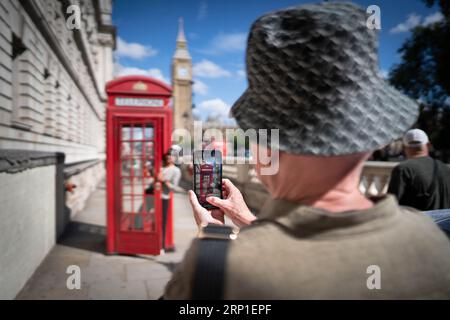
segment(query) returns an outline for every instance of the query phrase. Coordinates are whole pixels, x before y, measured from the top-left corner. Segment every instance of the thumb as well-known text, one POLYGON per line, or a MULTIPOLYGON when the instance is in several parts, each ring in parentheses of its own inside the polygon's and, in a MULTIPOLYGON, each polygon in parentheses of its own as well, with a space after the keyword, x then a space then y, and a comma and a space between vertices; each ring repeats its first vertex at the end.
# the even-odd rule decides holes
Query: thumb
POLYGON ((228 202, 227 200, 224 200, 217 197, 207 197, 206 200, 207 201, 211 204, 223 210, 228 208, 229 207, 228 202))

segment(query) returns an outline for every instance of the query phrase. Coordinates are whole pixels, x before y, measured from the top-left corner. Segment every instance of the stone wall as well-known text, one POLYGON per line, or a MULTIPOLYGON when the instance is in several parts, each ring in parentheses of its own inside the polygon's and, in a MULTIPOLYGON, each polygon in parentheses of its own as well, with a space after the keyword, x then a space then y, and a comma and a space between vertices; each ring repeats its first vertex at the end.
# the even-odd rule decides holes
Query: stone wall
POLYGON ((61 217, 57 214, 62 214, 62 204, 57 192, 62 186, 62 179, 58 181, 59 173, 63 159, 60 155, 25 151, 1 151, 0 156, 0 272, 0 299, 11 299, 15 297, 54 245, 56 240, 57 222, 61 217))
POLYGON ((73 192, 66 192, 66 200, 65 202, 68 210, 70 210, 70 217, 73 217, 77 213, 84 209, 86 202, 93 191, 97 188, 99 183, 105 175, 105 164, 102 160, 98 162, 88 162, 84 167, 81 163, 81 168, 75 172, 71 172, 70 169, 66 171, 65 177, 67 182, 76 185, 76 187, 73 192))

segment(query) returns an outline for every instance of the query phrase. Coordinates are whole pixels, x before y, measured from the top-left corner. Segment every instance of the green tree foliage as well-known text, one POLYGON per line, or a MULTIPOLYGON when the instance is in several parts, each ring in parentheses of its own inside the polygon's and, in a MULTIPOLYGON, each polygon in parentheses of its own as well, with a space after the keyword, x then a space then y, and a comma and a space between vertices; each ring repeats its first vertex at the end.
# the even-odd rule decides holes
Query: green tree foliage
POLYGON ((443 160, 447 161, 450 154, 450 0, 424 0, 428 7, 438 4, 444 19, 431 25, 415 27, 412 34, 398 51, 402 56, 402 62, 392 68, 388 80, 396 87, 415 99, 421 102, 420 115, 416 126, 427 132, 437 153, 443 160))

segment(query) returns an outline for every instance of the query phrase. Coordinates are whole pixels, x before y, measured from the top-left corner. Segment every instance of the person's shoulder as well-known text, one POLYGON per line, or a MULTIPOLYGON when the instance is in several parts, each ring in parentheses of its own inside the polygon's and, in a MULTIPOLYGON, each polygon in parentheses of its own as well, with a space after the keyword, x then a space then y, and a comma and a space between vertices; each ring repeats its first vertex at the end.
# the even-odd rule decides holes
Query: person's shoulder
POLYGON ((409 161, 410 160, 405 160, 407 161, 401 162, 395 166, 392 170, 391 175, 392 173, 392 177, 400 177, 414 170, 410 165, 405 162, 409 161))
POLYGON ((410 221, 415 223, 418 225, 428 227, 435 227, 435 225, 433 221, 427 216, 422 212, 412 207, 400 205, 399 204, 398 209, 400 216, 403 220, 410 221))
POLYGON ((449 164, 445 163, 440 160, 436 159, 437 162, 439 167, 443 169, 442 170, 448 173, 449 175, 450 173, 450 168, 449 164))
POLYGON ((399 163, 394 169, 398 172, 415 172, 427 166, 432 165, 432 158, 427 157, 423 157, 421 158, 417 158, 409 159, 399 163))
POLYGON ((249 226, 242 228, 241 229, 236 240, 231 242, 230 249, 230 253, 234 256, 245 256, 249 254, 258 256, 260 252, 254 248, 265 249, 269 249, 278 245, 280 241, 280 238, 284 237, 282 229, 277 225, 268 221, 258 222, 249 226))
POLYGON ((171 166, 167 168, 168 172, 170 172, 172 174, 176 174, 181 173, 181 169, 178 167, 174 165, 172 166, 171 166))
POLYGON ((408 229, 415 234, 416 238, 425 237, 433 241, 443 242, 446 249, 450 254, 450 243, 447 238, 445 234, 433 220, 433 219, 424 213, 414 208, 406 206, 399 206, 400 217, 402 220, 401 224, 403 228, 408 229))
POLYGON ((174 165, 171 166, 167 169, 171 170, 169 171, 175 173, 181 172, 181 170, 178 166, 174 165))
POLYGON ((422 159, 418 158, 414 158, 412 159, 408 159, 399 163, 397 166, 399 168, 411 168, 416 167, 422 163, 423 162, 422 159))

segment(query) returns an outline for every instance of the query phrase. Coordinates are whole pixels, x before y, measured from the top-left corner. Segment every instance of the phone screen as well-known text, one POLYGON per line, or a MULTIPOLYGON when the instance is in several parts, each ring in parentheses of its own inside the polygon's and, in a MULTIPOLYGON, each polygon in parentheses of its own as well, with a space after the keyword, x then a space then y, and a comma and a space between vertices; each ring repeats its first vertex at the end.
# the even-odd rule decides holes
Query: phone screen
POLYGON ((222 156, 220 150, 200 150, 194 152, 193 164, 194 168, 194 191, 196 194, 199 202, 204 208, 211 209, 216 208, 212 205, 206 201, 206 197, 213 196, 222 198, 222 156))

